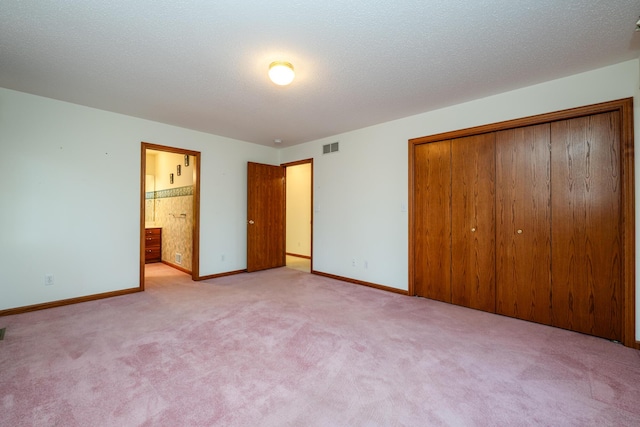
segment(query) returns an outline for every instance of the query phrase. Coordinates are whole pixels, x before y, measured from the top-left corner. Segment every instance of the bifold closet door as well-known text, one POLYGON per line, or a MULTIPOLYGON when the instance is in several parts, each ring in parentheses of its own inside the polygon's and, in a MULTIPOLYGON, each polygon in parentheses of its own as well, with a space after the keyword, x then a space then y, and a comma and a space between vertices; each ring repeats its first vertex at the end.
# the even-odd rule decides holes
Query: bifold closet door
POLYGON ((414 156, 414 210, 415 214, 414 279, 415 293, 420 296, 451 303, 451 172, 450 168, 451 154, 451 140, 416 145, 414 156))
POLYGON ((618 112, 611 112, 551 123, 552 169, 552 247, 553 325, 610 339, 620 340, 622 335, 622 269, 621 212, 620 118, 618 112))
POLYGON ((504 315, 551 325, 551 241, 550 124, 542 124, 496 132, 496 312, 504 315))
POLYGON ((451 224, 452 244, 451 269, 452 303, 491 312, 495 310, 495 133, 488 133, 452 140, 451 146, 451 182, 452 216, 451 224))

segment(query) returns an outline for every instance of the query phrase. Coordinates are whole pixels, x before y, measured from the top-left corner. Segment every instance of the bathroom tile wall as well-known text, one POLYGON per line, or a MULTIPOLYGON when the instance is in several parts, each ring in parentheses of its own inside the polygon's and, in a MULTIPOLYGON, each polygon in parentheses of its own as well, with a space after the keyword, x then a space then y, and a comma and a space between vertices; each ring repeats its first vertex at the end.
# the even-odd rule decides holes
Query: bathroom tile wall
POLYGON ((147 205, 150 201, 154 204, 155 216, 154 226, 162 228, 162 260, 171 264, 177 265, 189 271, 192 269, 193 195, 193 185, 165 190, 155 191, 151 200, 147 194, 147 205), (178 263, 176 259, 176 254, 180 254, 182 259, 178 263))

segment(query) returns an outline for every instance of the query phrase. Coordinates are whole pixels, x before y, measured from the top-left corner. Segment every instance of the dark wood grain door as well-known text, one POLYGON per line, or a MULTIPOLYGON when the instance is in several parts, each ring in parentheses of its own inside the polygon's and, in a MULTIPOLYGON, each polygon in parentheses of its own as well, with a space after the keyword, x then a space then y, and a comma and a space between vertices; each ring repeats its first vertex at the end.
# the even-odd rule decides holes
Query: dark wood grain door
POLYGON ((285 171, 284 167, 248 162, 247 213, 247 272, 285 266, 285 254, 285 171))
POLYGON ((451 175, 450 166, 451 142, 447 140, 424 144, 415 146, 414 159, 414 206, 415 218, 414 283, 416 295, 447 302, 451 302, 451 175))
POLYGON ((552 314, 553 325, 610 339, 620 340, 622 333, 622 305, 621 282, 622 278, 621 207, 620 134, 618 111, 555 122, 551 125, 552 164, 552 269, 553 303, 552 314))
POLYGON ((504 315, 551 325, 551 217, 550 124, 542 124, 496 132, 496 312, 504 315))
POLYGON ((495 133, 488 133, 453 140, 451 146, 452 156, 451 169, 452 183, 451 187, 452 201, 452 265, 452 303, 491 312, 495 311, 495 133))

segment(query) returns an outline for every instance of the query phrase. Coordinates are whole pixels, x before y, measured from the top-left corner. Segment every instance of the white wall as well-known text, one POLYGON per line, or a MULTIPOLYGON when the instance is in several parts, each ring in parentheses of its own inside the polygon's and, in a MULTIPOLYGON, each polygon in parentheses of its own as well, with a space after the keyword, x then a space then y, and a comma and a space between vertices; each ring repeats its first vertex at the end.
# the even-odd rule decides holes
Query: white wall
POLYGON ((301 165, 290 166, 286 168, 286 252, 298 255, 311 256, 311 163, 299 164, 301 165))
POLYGON ((206 275, 246 268, 246 161, 277 164, 277 150, 266 147, 4 89, 0 89, 0 168, 3 178, 0 218, 0 310, 136 287, 139 280, 140 174, 141 141, 199 151, 202 155, 201 176, 201 211, 200 274, 206 275), (44 286, 44 274, 54 274, 54 286, 44 286))
MULTIPOLYGON (((612 66, 422 114, 318 140, 297 146, 281 149, 280 162, 289 162, 314 157, 314 232, 313 253, 315 270, 406 290, 408 285, 408 215, 405 208, 408 200, 408 140, 413 138, 623 98, 634 97, 637 101, 639 93, 639 72, 638 59, 612 66), (340 152, 322 156, 322 144, 340 141, 340 152), (354 258, 357 266, 351 265, 354 258)), ((640 135, 640 108, 635 108, 635 134, 640 135)), ((640 306, 640 286, 636 285, 636 307, 640 306)), ((637 313, 637 338, 640 339, 640 309, 637 313)), ((636 183, 636 199, 640 201, 640 184, 636 183)), ((636 179, 640 181, 640 173, 636 173, 636 179)))

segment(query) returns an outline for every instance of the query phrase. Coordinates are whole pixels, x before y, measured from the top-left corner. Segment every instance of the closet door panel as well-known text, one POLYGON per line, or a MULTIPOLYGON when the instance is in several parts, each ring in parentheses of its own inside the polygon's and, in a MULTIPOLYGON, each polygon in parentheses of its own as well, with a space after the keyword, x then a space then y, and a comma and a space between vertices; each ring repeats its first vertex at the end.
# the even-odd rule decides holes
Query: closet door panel
POLYGON ((550 143, 550 124, 544 124, 499 131, 496 135, 496 313, 551 325, 551 292, 550 275, 551 268, 550 143))
POLYGON ((415 242, 414 277, 416 295, 451 303, 451 174, 450 169, 451 141, 447 140, 419 145, 415 147, 415 156, 414 167, 415 177, 414 192, 415 228, 415 242))
POLYGON ((452 140, 451 146, 452 196, 452 303, 491 312, 495 312, 495 133, 490 133, 452 140))
POLYGON ((610 339, 620 340, 622 327, 621 304, 622 299, 621 234, 621 189, 619 112, 613 112, 556 122, 551 125, 552 154, 552 247, 553 325, 610 339))

